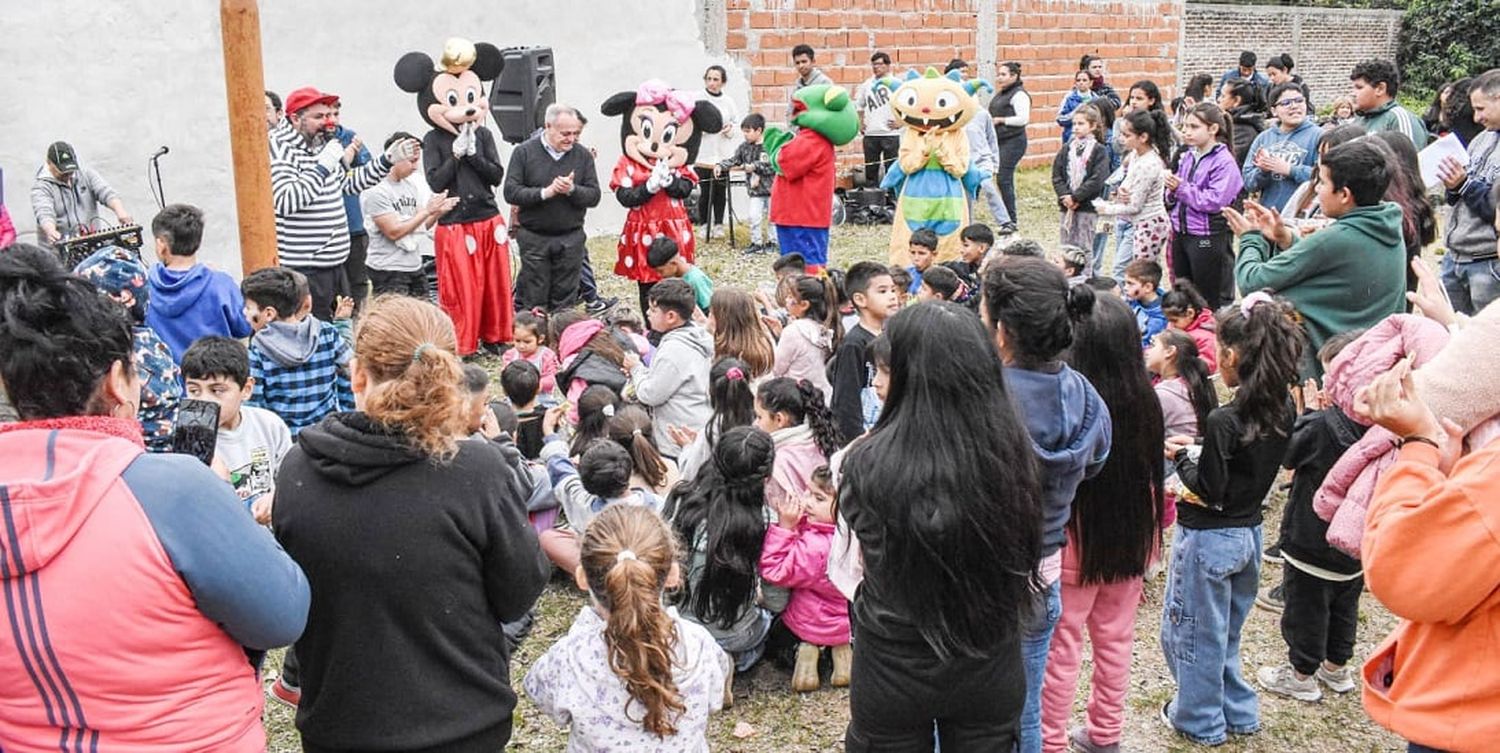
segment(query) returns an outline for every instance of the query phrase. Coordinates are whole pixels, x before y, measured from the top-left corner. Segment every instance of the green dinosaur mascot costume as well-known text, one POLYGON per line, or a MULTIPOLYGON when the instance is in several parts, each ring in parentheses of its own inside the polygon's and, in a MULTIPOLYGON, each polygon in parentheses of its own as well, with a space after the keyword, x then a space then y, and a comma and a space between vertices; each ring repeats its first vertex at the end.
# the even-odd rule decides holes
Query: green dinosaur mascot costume
POLYGON ((776 173, 771 195, 770 221, 775 225, 781 253, 802 253, 810 273, 821 271, 828 262, 828 240, 836 178, 835 147, 850 143, 858 133, 858 117, 848 92, 840 86, 823 84, 801 88, 794 93, 790 123, 799 129, 794 134, 775 127, 767 129, 764 141, 769 160, 776 173))

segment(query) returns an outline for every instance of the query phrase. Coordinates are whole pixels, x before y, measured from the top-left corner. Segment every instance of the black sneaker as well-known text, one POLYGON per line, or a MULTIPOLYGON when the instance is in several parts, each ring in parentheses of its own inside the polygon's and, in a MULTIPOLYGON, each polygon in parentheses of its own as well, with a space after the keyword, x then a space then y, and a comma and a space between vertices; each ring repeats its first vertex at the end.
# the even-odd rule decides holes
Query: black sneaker
POLYGON ((1284 560, 1282 554, 1280 543, 1279 542, 1268 547, 1263 551, 1262 558, 1264 562, 1275 564, 1283 564, 1284 560))
POLYGON ((605 298, 601 297, 586 303, 585 306, 587 313, 593 316, 600 316, 608 312, 618 304, 618 298, 614 297, 605 298))
POLYGON ((997 232, 1001 235, 1010 235, 1018 232, 1018 226, 1013 222, 1008 222, 1000 225, 997 232))

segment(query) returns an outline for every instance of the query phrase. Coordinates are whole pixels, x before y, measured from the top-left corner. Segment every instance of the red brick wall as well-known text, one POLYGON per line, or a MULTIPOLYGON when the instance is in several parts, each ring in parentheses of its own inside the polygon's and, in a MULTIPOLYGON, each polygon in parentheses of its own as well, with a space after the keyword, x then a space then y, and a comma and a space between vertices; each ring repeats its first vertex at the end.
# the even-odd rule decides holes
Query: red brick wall
MULTIPOLYGON (((836 82, 852 90, 870 74, 868 58, 876 49, 890 53, 897 73, 908 67, 942 66, 954 56, 979 64, 987 77, 996 61, 1016 60, 1022 64, 1022 75, 1033 102, 1027 164, 1045 163, 1058 148, 1060 130, 1053 121, 1083 53, 1099 55, 1107 60, 1107 79, 1124 96, 1130 83, 1145 77, 1155 80, 1168 98, 1175 87, 1176 59, 1183 8, 1181 0, 769 0, 724 0, 726 17, 725 50, 750 72, 752 106, 773 121, 784 120, 786 95, 796 77, 790 61, 790 48, 803 42, 817 49, 817 65, 836 82), (995 49, 978 50, 979 24, 986 19, 994 24, 995 49)), ((858 140, 842 150, 847 155, 860 155, 858 140)))

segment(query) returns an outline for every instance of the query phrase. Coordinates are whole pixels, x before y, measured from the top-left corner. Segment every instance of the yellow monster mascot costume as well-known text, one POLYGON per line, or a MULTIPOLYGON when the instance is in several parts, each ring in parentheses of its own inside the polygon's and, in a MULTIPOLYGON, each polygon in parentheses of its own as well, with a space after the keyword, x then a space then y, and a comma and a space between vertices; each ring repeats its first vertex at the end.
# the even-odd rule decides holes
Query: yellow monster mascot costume
POLYGON ((959 231, 970 222, 970 203, 981 181, 991 177, 972 163, 965 125, 983 109, 974 94, 980 89, 991 90, 990 83, 977 79, 965 81, 957 70, 944 75, 929 67, 923 75, 911 69, 902 80, 888 76, 879 83, 893 91, 891 110, 906 126, 900 142, 898 159, 885 176, 881 186, 897 195, 897 206, 890 247, 890 263, 905 266, 910 264, 908 248, 912 231, 927 227, 939 235, 938 260, 945 261, 959 257, 959 231))

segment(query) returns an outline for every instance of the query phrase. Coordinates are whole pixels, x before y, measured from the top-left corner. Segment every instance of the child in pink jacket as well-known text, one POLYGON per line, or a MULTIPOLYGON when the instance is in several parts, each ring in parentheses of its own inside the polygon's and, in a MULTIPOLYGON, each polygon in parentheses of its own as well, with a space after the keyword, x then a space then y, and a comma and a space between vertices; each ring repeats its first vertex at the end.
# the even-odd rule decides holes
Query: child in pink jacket
POLYGON ((832 647, 833 669, 830 685, 843 688, 849 684, 852 655, 850 645, 851 632, 846 599, 826 575, 835 527, 832 517, 833 488, 828 466, 821 466, 812 473, 811 495, 803 497, 782 496, 775 507, 778 517, 776 524, 768 527, 763 545, 760 566, 764 581, 792 590, 782 618, 783 622, 800 640, 792 681, 795 692, 807 692, 818 689, 820 682, 817 667, 822 647, 832 647))

